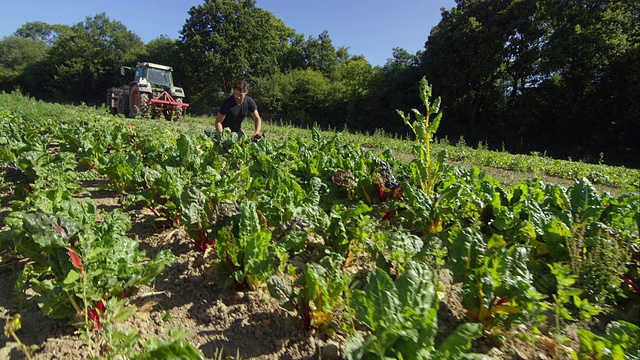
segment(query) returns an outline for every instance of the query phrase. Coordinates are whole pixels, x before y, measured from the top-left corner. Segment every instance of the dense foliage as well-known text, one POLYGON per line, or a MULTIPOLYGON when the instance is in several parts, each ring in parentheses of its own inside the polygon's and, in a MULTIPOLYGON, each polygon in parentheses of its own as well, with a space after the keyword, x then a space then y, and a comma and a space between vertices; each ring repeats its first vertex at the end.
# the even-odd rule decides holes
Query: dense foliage
POLYGON ((394 48, 386 65, 372 67, 363 56, 349 54, 347 47, 335 48, 327 31, 314 35, 298 34, 271 13, 256 6, 255 0, 207 1, 189 10, 179 40, 160 37, 145 44, 125 26, 101 13, 72 26, 29 22, 0 41, 0 90, 10 91, 17 87, 38 98, 78 103, 102 104, 106 88, 124 82, 118 70, 143 59, 174 66, 176 83, 184 87, 192 114, 215 114, 220 99, 228 93, 231 82, 239 76, 251 81, 251 91, 266 119, 282 120, 300 126, 318 126, 367 132, 383 129, 388 132, 411 135, 410 128, 396 121, 396 109, 417 108, 420 104, 416 83, 425 74, 444 99, 447 120, 438 135, 454 140, 464 137, 470 143, 483 142, 493 149, 501 148, 518 153, 543 152, 550 156, 638 167, 640 152, 636 139, 640 138, 640 42, 640 3, 636 1, 597 0, 559 2, 554 0, 456 1, 456 8, 443 9, 441 22, 432 29, 425 29, 425 50, 413 55, 400 48, 394 48))
POLYGON ((582 156, 596 160, 601 152, 612 161, 634 163, 637 167, 638 147, 632 140, 640 136, 639 88, 640 44, 640 3, 636 1, 457 1, 458 7, 443 12, 441 22, 431 31, 423 57, 424 70, 444 99, 448 121, 441 131, 453 137, 462 136, 473 142, 483 140, 495 147, 505 146, 516 151, 544 151, 561 156, 582 156))

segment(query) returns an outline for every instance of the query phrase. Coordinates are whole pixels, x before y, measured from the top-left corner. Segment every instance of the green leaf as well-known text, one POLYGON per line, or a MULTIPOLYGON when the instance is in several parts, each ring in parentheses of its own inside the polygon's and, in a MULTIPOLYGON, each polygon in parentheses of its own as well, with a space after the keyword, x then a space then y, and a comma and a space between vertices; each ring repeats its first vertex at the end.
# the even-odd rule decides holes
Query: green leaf
POLYGON ((627 356, 631 356, 640 357, 640 327, 625 321, 619 320, 617 321, 612 321, 606 328, 606 338, 612 343, 619 346, 627 356))
POLYGON ((583 218, 587 217, 596 216, 596 211, 601 205, 601 200, 595 187, 585 177, 575 182, 575 184, 569 189, 571 202, 572 212, 577 215, 583 218))
POLYGON ((44 249, 48 249, 54 246, 66 247, 70 244, 70 239, 75 235, 78 230, 78 225, 72 220, 62 217, 41 213, 28 213, 23 215, 24 224, 24 228, 31 236, 34 242, 44 249))
POLYGON ((74 270, 70 270, 63 282, 63 283, 68 285, 71 284, 75 283, 76 281, 80 279, 80 275, 74 270))
POLYGON ((364 354, 365 346, 365 342, 364 338, 360 332, 355 332, 357 333, 352 334, 346 339, 345 344, 345 356, 347 360, 358 360, 363 358, 364 354))
POLYGON ((205 358, 203 352, 192 345, 184 339, 181 339, 162 344, 154 349, 132 357, 133 360, 173 360, 177 359, 186 360, 201 360, 205 358))
POLYGON ((398 321, 400 303, 398 297, 397 291, 389 275, 381 269, 377 269, 376 271, 370 274, 367 285, 361 290, 355 290, 353 299, 356 312, 356 317, 372 330, 375 331, 380 327, 384 328, 385 324, 390 324, 397 323, 398 321))
POLYGON ((239 235, 240 238, 247 238, 252 235, 260 231, 260 223, 256 209, 256 204, 251 201, 245 201, 240 204, 240 212, 239 235))
POLYGON ((274 275, 267 281, 267 285, 269 293, 279 304, 289 311, 293 311, 293 287, 285 282, 282 278, 274 275))
MULTIPOLYGON (((466 353, 471 347, 473 341, 481 336, 483 329, 482 324, 478 323, 466 323, 457 327, 456 330, 447 337, 438 348, 436 358, 447 359, 455 359, 466 353)), ((488 360, 491 357, 487 357, 488 360)))

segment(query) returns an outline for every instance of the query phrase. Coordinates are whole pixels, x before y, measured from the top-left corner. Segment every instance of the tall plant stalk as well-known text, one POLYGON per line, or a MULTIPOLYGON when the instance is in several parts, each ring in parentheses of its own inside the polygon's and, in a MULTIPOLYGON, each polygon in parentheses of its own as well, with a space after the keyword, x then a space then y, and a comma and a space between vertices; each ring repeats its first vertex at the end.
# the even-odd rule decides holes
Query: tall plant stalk
POLYGON ((418 109, 411 109, 415 116, 416 120, 412 122, 410 114, 405 114, 402 110, 397 110, 398 114, 402 117, 404 121, 412 130, 416 138, 416 143, 414 147, 414 151, 419 158, 414 163, 416 168, 412 169, 418 177, 422 190, 429 195, 433 195, 438 172, 446 154, 441 153, 434 162, 432 158, 430 145, 432 138, 439 126, 442 116, 440 109, 441 97, 436 98, 432 105, 430 101, 432 94, 432 88, 424 76, 420 82, 420 90, 419 94, 426 111, 423 115, 418 109), (430 121, 432 115, 436 116, 430 121))

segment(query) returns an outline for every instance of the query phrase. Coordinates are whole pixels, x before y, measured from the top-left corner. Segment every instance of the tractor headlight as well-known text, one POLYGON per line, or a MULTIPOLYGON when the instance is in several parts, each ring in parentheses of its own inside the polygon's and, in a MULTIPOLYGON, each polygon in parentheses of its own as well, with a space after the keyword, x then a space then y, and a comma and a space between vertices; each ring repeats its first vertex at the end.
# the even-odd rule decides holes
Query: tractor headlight
POLYGON ((172 94, 170 95, 175 96, 184 96, 184 92, 182 88, 173 88, 171 92, 172 94))
POLYGON ((147 79, 140 79, 139 82, 139 88, 142 90, 146 90, 150 91, 151 89, 150 84, 147 79))

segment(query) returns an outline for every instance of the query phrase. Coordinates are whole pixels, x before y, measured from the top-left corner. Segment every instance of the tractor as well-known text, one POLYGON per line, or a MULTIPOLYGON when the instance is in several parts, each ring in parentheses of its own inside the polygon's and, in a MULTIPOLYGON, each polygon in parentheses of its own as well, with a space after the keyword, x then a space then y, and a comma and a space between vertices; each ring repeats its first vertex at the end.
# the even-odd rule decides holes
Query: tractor
POLYGON ((107 90, 107 103, 112 114, 122 114, 129 118, 146 117, 157 119, 162 116, 169 121, 178 121, 189 105, 183 101, 185 95, 183 88, 174 86, 172 76, 172 67, 146 62, 138 62, 135 67, 122 66, 120 72, 123 76, 128 72, 135 71, 134 79, 128 84, 118 87, 112 87, 107 90))

